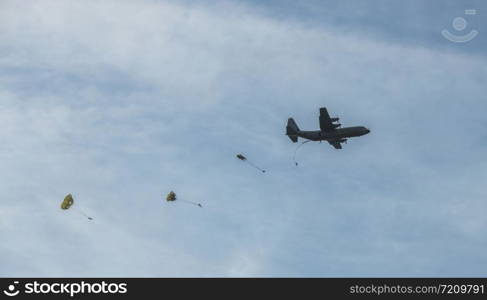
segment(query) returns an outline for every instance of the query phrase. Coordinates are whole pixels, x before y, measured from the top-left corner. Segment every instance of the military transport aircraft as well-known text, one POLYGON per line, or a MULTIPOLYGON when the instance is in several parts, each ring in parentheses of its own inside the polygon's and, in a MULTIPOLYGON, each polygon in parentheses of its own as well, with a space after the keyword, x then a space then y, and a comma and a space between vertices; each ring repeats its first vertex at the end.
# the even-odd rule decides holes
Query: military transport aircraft
POLYGON ((294 143, 298 142, 298 137, 299 137, 313 141, 326 141, 337 149, 342 149, 341 143, 346 143, 347 138, 361 136, 369 133, 371 131, 363 126, 340 128, 339 118, 330 118, 327 110, 324 106, 320 111, 319 121, 321 130, 315 131, 301 131, 297 125, 293 118, 289 118, 286 129, 286 134, 294 143))

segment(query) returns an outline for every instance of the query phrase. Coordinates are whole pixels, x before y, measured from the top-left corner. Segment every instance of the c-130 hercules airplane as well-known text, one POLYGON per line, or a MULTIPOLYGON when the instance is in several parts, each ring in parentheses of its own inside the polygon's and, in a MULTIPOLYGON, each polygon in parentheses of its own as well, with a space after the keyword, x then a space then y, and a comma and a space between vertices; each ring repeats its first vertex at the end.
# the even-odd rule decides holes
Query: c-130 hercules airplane
POLYGON ((298 142, 298 137, 299 137, 313 141, 326 141, 337 149, 342 149, 341 143, 346 143, 347 138, 362 136, 369 133, 371 131, 365 127, 361 126, 340 128, 342 124, 333 122, 339 122, 339 117, 331 118, 330 117, 326 108, 322 107, 320 111, 319 121, 321 130, 315 131, 304 131, 300 130, 293 118, 289 118, 286 129, 286 134, 294 143, 298 142))

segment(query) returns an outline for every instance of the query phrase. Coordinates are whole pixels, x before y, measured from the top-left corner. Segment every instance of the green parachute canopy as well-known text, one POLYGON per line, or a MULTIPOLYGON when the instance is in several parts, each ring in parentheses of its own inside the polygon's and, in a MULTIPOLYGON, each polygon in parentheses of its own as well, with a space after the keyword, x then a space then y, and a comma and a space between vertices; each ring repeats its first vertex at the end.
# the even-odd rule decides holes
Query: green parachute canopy
POLYGON ((74 200, 71 194, 68 194, 64 199, 62 203, 61 204, 61 209, 66 210, 70 208, 74 203, 74 200))
POLYGON ((167 195, 166 200, 169 201, 176 201, 177 197, 176 198, 176 193, 172 191, 167 195))

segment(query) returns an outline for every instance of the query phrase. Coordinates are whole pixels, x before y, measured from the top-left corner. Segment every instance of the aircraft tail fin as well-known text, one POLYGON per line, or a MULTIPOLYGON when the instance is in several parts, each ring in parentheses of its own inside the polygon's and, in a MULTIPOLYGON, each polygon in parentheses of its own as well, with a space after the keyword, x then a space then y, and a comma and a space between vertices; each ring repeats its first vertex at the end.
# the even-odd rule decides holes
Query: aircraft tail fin
POLYGON ((293 118, 289 118, 288 121, 286 129, 286 134, 295 144, 298 140, 298 136, 299 128, 293 118))

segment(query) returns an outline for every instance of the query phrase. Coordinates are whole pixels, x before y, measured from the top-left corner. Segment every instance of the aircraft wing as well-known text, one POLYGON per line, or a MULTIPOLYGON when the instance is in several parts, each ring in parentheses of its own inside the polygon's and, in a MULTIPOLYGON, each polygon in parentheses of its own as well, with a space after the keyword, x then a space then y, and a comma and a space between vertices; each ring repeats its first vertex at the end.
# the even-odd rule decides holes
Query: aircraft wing
POLYGON ((319 118, 320 126, 321 131, 325 132, 329 132, 334 130, 335 129, 332 123, 332 121, 330 117, 326 108, 325 107, 321 107, 323 108, 320 108, 320 114, 319 118))
POLYGON ((332 140, 327 142, 334 147, 336 149, 342 149, 341 143, 337 140, 332 140))
POLYGON ((341 143, 342 144, 347 142, 347 139, 336 139, 332 140, 328 140, 328 143, 334 147, 336 149, 342 149, 341 143))

